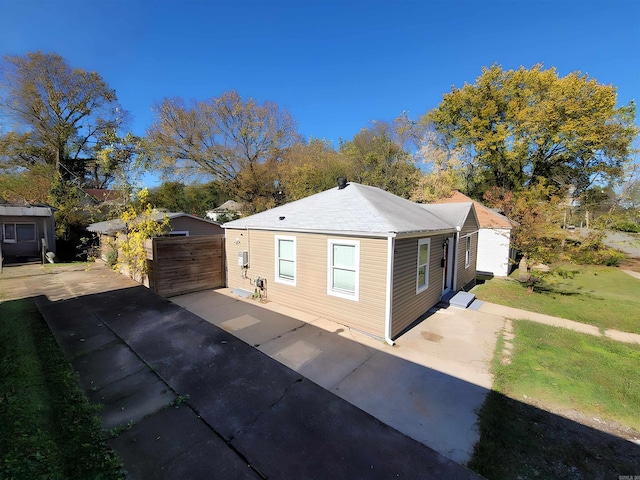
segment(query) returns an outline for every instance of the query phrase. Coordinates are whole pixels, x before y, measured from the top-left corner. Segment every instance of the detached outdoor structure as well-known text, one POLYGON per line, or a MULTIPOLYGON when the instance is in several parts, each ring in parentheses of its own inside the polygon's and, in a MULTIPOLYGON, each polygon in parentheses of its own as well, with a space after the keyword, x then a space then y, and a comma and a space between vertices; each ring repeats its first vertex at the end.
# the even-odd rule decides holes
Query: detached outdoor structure
POLYGON ((506 217, 475 201, 458 191, 454 191, 450 197, 440 200, 441 203, 464 203, 473 202, 480 226, 478 241, 478 259, 476 267, 478 274, 492 276, 508 276, 515 265, 516 251, 511 245, 511 231, 513 227, 512 222, 506 217))
POLYGON ((46 205, 36 205, 0 203, 0 270, 5 260, 34 259, 39 259, 44 262, 44 254, 48 252, 56 253, 54 209, 46 205))
MULTIPOLYGON (((157 211, 153 218, 160 223, 166 216, 169 220, 170 230, 167 237, 159 237, 147 240, 145 247, 147 259, 147 275, 136 280, 163 296, 170 296, 225 286, 224 230, 217 223, 181 212, 166 213, 157 211)), ((119 219, 90 224, 86 229, 99 235, 101 258, 109 263, 109 256, 118 252, 117 233, 125 230, 125 224, 119 219)), ((123 267, 122 273, 129 274, 123 267)))
POLYGON ((342 178, 337 187, 273 209, 224 224, 227 256, 227 286, 246 295, 256 292, 284 305, 329 318, 345 325, 391 342, 440 302, 442 295, 463 289, 475 283, 477 241, 479 226, 473 203, 450 205, 419 205, 374 187, 345 182, 342 178))

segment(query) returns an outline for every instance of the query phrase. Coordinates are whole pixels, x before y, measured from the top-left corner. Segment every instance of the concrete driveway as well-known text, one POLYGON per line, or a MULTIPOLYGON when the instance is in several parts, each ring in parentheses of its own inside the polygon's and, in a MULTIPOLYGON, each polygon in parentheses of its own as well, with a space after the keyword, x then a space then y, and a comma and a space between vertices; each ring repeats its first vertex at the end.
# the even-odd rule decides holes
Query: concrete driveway
POLYGON ((503 318, 481 312, 451 308, 437 311, 398 339, 393 347, 330 320, 301 312, 273 302, 263 304, 236 296, 228 289, 189 294, 170 298, 173 302, 218 326, 394 428, 459 463, 467 464, 479 435, 476 425, 478 410, 482 405, 493 381, 489 370, 498 335, 504 324, 503 318))

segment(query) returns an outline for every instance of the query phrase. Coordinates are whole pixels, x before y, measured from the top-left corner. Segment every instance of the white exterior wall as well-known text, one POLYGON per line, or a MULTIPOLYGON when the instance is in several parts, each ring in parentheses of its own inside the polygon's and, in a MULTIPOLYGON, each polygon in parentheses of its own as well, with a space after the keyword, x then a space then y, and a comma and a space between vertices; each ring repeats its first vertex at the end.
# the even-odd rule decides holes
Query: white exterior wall
POLYGON ((507 276, 510 269, 510 264, 509 260, 510 256, 510 229, 479 229, 477 263, 476 270, 480 272, 486 272, 491 273, 495 276, 507 276))

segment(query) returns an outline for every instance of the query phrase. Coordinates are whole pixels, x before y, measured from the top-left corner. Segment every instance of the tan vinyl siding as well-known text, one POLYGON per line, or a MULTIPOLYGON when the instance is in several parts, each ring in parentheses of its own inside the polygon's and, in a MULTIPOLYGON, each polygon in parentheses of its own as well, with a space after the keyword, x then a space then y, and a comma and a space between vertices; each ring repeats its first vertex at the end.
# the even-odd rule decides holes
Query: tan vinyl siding
POLYGON ((392 316, 392 326, 391 337, 394 338, 398 335, 432 307, 438 303, 442 292, 443 278, 443 270, 441 266, 443 251, 442 245, 447 235, 438 235, 424 238, 430 238, 429 279, 428 288, 416 295, 417 277, 418 245, 419 238, 403 239, 396 239, 394 253, 392 316))
POLYGON ((304 233, 226 229, 227 285, 231 288, 240 288, 253 292, 254 288, 250 281, 259 276, 267 279, 267 294, 269 299, 284 305, 324 317, 379 337, 384 337, 386 285, 386 269, 387 239, 378 239, 304 233), (328 239, 356 240, 360 242, 359 287, 359 300, 355 301, 334 296, 327 294, 328 266, 327 261, 328 239), (277 236, 291 236, 296 238, 295 286, 275 282, 275 237, 277 236), (249 251, 249 266, 246 279, 242 279, 242 271, 237 261, 238 253, 244 250, 249 251))
POLYGON ((475 280, 476 272, 477 251, 478 239, 478 225, 473 215, 469 215, 462 229, 461 229, 457 263, 458 273, 456 285, 456 290, 460 290, 475 280), (466 238, 468 235, 471 239, 471 253, 469 266, 466 266, 465 258, 466 246, 466 238))
POLYGON ((212 235, 224 235, 224 230, 219 225, 189 217, 178 217, 170 220, 170 231, 189 231, 189 236, 212 235))

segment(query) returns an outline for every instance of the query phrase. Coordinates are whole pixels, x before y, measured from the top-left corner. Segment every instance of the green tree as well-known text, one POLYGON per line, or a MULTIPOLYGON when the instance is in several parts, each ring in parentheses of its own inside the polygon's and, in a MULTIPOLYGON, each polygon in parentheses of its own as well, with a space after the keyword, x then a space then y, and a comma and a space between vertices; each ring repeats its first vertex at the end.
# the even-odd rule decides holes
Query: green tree
POLYGON ((264 164, 278 160, 284 151, 299 140, 294 121, 288 112, 271 102, 258 103, 252 97, 244 101, 236 91, 229 91, 217 98, 188 104, 179 98, 167 99, 155 106, 156 120, 149 130, 147 137, 152 146, 160 169, 170 175, 180 174, 201 177, 205 175, 222 183, 230 195, 249 205, 257 204, 254 210, 263 208, 272 201, 277 192, 277 185, 271 168, 265 169, 264 164))
POLYGON ((133 161, 143 154, 142 140, 130 134, 122 135, 118 133, 126 121, 127 113, 119 105, 115 93, 97 73, 71 67, 62 57, 53 53, 34 52, 23 56, 13 55, 5 56, 0 66, 0 107, 10 122, 11 129, 0 136, 0 169, 11 175, 23 176, 26 169, 36 176, 46 168, 49 173, 50 189, 45 200, 56 208, 57 238, 72 242, 76 241, 88 219, 82 216, 84 195, 82 188, 104 188, 127 175, 125 171, 133 161))
POLYGON ((27 170, 17 170, 13 169, 0 174, 0 198, 10 202, 46 203, 49 199, 49 195, 51 188, 51 180, 54 176, 53 166, 46 165, 35 165, 31 168, 27 170))
MULTIPOLYGON (((438 107, 429 112, 423 120, 432 122, 454 147, 465 148, 474 158, 475 174, 486 182, 481 188, 493 185, 508 190, 518 190, 536 182, 538 178, 547 179, 548 185, 572 191, 577 198, 597 180, 620 177, 625 163, 629 159, 631 144, 638 132, 635 123, 635 106, 633 102, 621 107, 616 106, 617 95, 615 87, 602 84, 576 71, 560 78, 554 68, 544 70, 541 65, 505 71, 497 64, 484 69, 474 84, 467 84, 446 94, 438 107)), ((476 195, 484 192, 469 192, 476 195)))
POLYGON ((509 218, 514 222, 511 241, 514 248, 523 255, 523 260, 526 267, 526 280, 529 291, 533 292, 536 284, 540 279, 540 273, 532 269, 539 264, 547 265, 557 260, 560 256, 563 243, 564 234, 560 227, 560 221, 562 213, 561 198, 554 194, 554 189, 547 185, 545 179, 540 179, 536 184, 527 189, 514 192, 495 187, 485 194, 485 199, 490 206, 500 209, 509 218))
POLYGON ((125 226, 125 230, 116 234, 116 244, 119 251, 117 262, 113 269, 125 271, 134 280, 142 282, 148 272, 147 252, 145 248, 146 240, 165 235, 169 232, 169 220, 166 216, 160 223, 153 215, 154 211, 152 207, 148 202, 148 190, 144 189, 138 193, 137 201, 130 204, 120 217, 125 226))
POLYGON ((148 200, 149 204, 158 209, 164 209, 170 212, 176 212, 185 211, 186 209, 187 202, 185 194, 185 186, 182 182, 174 181, 168 181, 163 183, 159 186, 150 190, 149 189, 148 200))
POLYGON ((423 164, 424 173, 411 193, 411 200, 420 203, 429 203, 450 196, 454 189, 464 190, 467 169, 468 157, 465 150, 461 148, 452 148, 445 140, 443 135, 438 133, 435 129, 428 129, 424 134, 420 147, 416 153, 416 159, 423 164))
POLYGON ((291 147, 284 153, 282 161, 278 164, 278 177, 287 201, 297 200, 336 186, 336 178, 347 175, 351 172, 347 159, 339 154, 328 141, 313 138, 305 143, 301 142, 291 147))
POLYGON ((2 89, 1 107, 13 123, 13 129, 0 137, 0 155, 4 164, 28 168, 36 163, 54 165, 56 174, 65 182, 74 181, 80 184, 99 187, 107 183, 112 168, 102 169, 101 176, 95 180, 86 178, 87 170, 96 163, 96 156, 101 147, 110 143, 110 139, 122 126, 127 116, 118 103, 115 93, 97 73, 70 67, 62 57, 53 53, 34 52, 24 56, 12 55, 5 56, 1 66, 0 85, 2 89))
POLYGON ((202 217, 206 217, 206 212, 214 208, 227 200, 223 187, 216 182, 211 182, 204 184, 200 184, 196 183, 188 185, 178 181, 165 181, 160 186, 150 189, 148 196, 148 201, 153 207, 173 212, 183 212, 202 217))
POLYGON ((373 128, 365 128, 355 135, 351 141, 340 143, 340 154, 346 161, 349 167, 346 177, 356 182, 381 188, 401 197, 409 198, 420 178, 420 172, 414 163, 413 157, 403 146, 403 140, 391 124, 384 122, 374 122, 373 128))
POLYGON ((202 217, 206 216, 207 211, 212 209, 220 205, 229 199, 222 185, 219 182, 214 181, 203 184, 196 183, 185 186, 184 193, 186 200, 185 212, 202 217))

